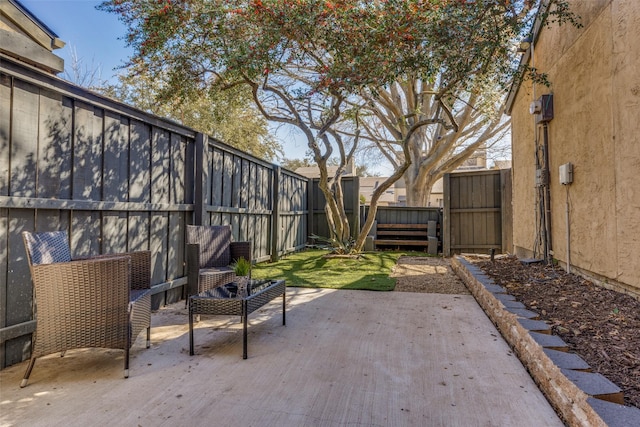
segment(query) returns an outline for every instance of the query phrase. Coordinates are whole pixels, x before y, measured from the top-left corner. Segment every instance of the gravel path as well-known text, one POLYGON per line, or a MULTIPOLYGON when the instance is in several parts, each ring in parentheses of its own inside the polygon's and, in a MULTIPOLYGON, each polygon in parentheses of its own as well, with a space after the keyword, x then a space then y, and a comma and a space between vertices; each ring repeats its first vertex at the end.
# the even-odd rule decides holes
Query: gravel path
POLYGON ((394 291, 405 292, 432 293, 443 294, 470 294, 466 287, 451 269, 449 259, 438 257, 419 257, 401 256, 398 261, 392 272, 391 277, 397 278, 397 282, 394 291))

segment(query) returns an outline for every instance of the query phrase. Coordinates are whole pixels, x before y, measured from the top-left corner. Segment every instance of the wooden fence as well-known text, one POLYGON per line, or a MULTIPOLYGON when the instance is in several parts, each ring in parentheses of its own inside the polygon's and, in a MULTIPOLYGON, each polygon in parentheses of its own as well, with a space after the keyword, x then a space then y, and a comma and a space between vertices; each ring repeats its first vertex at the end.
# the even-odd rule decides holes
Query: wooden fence
POLYGON ((307 240, 307 205, 308 179, 274 165, 252 157, 220 142, 207 142, 206 136, 199 134, 196 138, 196 193, 203 196, 195 198, 194 223, 215 225, 230 224, 237 240, 252 240, 255 261, 275 260, 282 254, 303 248, 307 240))
POLYGON ((497 252, 510 252, 512 244, 511 219, 511 169, 446 174, 444 178, 444 246, 444 256, 450 256, 455 253, 469 252, 474 253, 488 253, 493 249, 497 252))
MULTIPOLYGON (((438 230, 441 229, 443 221, 441 208, 433 207, 407 207, 385 206, 378 206, 376 214, 376 224, 424 224, 426 227, 430 221, 435 221, 439 227, 438 230)), ((361 220, 361 224, 365 221, 369 208, 368 206, 362 206, 360 210, 361 220)), ((437 232, 438 244, 438 248, 442 248, 443 244, 442 236, 442 232, 437 232)), ((424 247, 413 247, 417 250, 422 250, 428 246, 428 241, 426 237, 424 247)))
POLYGON ((308 179, 265 162, 192 130, 84 90, 52 76, 3 58, 0 64, 0 368, 29 358, 31 334, 36 325, 32 317, 32 292, 26 256, 20 233, 24 230, 46 231, 63 229, 68 231, 74 256, 135 250, 151 250, 152 256, 153 306, 180 300, 185 282, 185 229, 187 224, 231 224, 235 240, 252 240, 256 260, 276 259, 281 254, 303 247, 307 240, 309 211, 308 179))

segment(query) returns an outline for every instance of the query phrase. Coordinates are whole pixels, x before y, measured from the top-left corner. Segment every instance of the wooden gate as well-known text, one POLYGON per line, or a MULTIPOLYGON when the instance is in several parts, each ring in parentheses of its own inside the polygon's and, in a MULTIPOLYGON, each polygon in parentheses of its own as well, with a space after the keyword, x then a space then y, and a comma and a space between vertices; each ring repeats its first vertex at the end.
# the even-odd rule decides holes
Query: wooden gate
POLYGON ((511 169, 445 174, 444 179, 444 200, 443 221, 444 235, 443 244, 445 256, 450 256, 455 253, 488 253, 493 249, 498 253, 512 252, 511 184, 511 169))

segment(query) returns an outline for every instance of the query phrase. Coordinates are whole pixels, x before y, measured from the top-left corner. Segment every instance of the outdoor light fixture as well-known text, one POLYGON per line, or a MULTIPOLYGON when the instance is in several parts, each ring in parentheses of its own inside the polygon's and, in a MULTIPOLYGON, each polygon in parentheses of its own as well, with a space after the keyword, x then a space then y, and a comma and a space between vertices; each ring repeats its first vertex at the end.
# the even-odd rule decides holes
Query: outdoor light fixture
POLYGON ((530 48, 533 41, 532 36, 528 36, 520 42, 517 52, 519 53, 523 53, 525 52, 530 48))

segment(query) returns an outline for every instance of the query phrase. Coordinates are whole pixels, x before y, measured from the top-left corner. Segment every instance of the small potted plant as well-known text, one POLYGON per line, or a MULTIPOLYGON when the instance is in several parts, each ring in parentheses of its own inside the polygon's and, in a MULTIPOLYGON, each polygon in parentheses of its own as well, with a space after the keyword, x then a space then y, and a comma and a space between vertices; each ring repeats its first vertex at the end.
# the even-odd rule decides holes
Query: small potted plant
POLYGON ((238 289, 237 294, 239 297, 243 297, 248 296, 248 284, 249 276, 251 268, 251 262, 243 257, 239 257, 232 265, 236 277, 236 281, 238 289))

